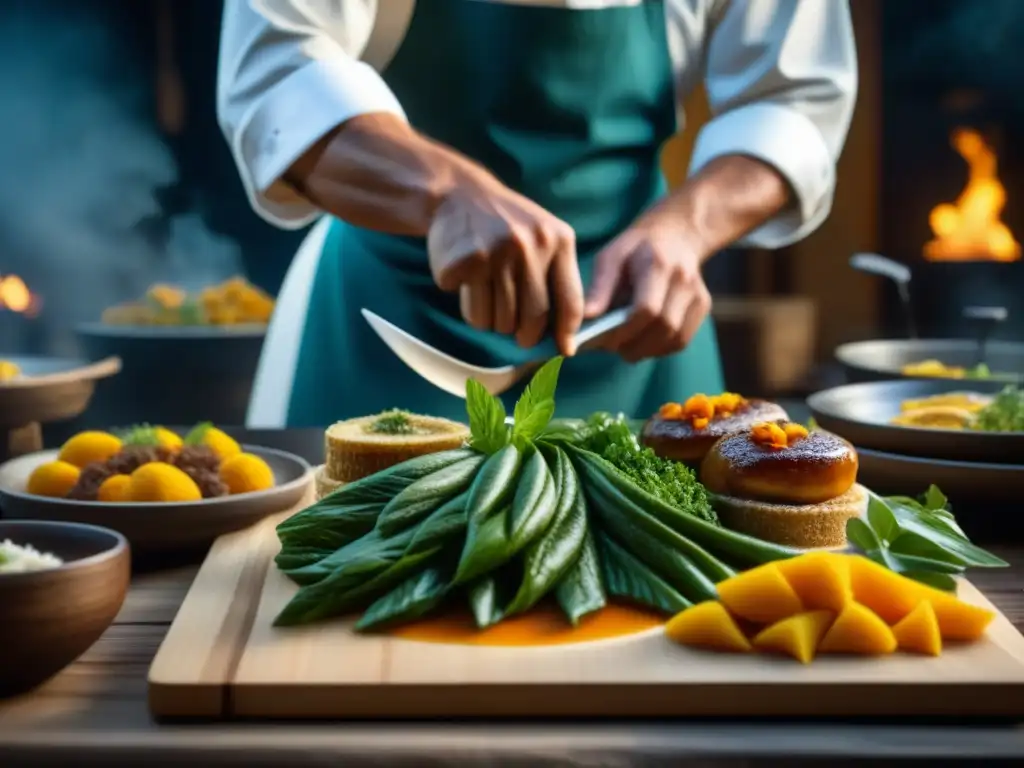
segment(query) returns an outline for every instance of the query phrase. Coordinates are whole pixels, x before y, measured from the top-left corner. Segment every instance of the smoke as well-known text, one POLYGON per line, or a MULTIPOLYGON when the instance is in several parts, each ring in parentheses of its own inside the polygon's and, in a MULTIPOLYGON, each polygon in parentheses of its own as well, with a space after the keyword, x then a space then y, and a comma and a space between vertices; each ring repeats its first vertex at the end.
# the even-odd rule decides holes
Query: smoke
POLYGON ((893 30, 893 35, 903 37, 901 44, 892 46, 886 64, 888 76, 911 83, 922 80, 939 80, 953 87, 984 87, 990 95, 1010 109, 1024 109, 1024 101, 1021 97, 1020 84, 1024 76, 1024 59, 1019 52, 1021 36, 1024 31, 1024 3, 1019 0, 956 0, 937 6, 929 5, 926 10, 918 10, 918 4, 907 6, 907 13, 914 13, 913 24, 906 28, 893 30))
POLYGON ((54 354, 76 354, 73 324, 96 319, 111 304, 138 298, 153 281, 173 281, 191 289, 243 272, 238 245, 208 229, 198 211, 167 217, 159 201, 158 191, 176 183, 178 173, 173 154, 160 137, 153 115, 155 73, 131 60, 123 40, 100 19, 91 3, 48 3, 4 5, 0 27, 0 197, 0 274, 18 273, 44 301, 42 313, 36 322, 46 323, 47 351, 54 354), (152 222, 160 222, 166 235, 154 238, 152 222))

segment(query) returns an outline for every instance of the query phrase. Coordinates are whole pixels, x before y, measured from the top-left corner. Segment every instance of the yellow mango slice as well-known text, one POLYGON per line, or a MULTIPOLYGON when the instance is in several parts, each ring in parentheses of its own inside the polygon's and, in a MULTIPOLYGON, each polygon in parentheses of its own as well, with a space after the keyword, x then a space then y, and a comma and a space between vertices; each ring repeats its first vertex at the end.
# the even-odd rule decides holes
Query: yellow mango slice
POLYGON ((780 571, 799 597, 804 608, 808 610, 829 610, 839 613, 852 598, 852 592, 848 560, 845 556, 831 552, 810 552, 790 559, 777 562, 780 571))
POLYGON ((668 637, 679 644, 725 652, 750 652, 752 647, 749 641, 732 617, 721 603, 714 601, 706 601, 686 609, 674 616, 666 625, 665 631, 668 637))
POLYGON ((954 595, 933 588, 893 572, 881 565, 861 556, 847 556, 854 600, 868 607, 890 625, 898 623, 917 607, 923 599, 932 603, 943 639, 968 641, 980 638, 995 617, 993 612, 961 600, 954 595))
POLYGON ((901 620, 915 608, 921 600, 919 587, 924 588, 919 583, 902 576, 862 556, 847 556, 851 587, 854 600, 872 611, 886 623, 892 625, 901 620))
POLYGON ((822 639, 817 649, 818 653, 844 653, 868 655, 890 654, 896 650, 897 642, 892 629, 875 613, 867 607, 856 602, 849 602, 839 614, 822 639))
POLYGON ((717 589, 720 600, 731 614, 752 622, 763 624, 771 624, 801 612, 803 607, 799 596, 783 575, 777 563, 772 562, 738 574, 718 584, 717 589))
POLYGON ((965 641, 973 641, 981 638, 996 615, 993 611, 968 603, 949 593, 921 585, 921 594, 933 607, 941 636, 944 640, 965 641))
POLYGON ((923 600, 919 605, 892 628, 899 649, 916 653, 934 656, 940 655, 942 648, 942 639, 938 622, 933 606, 929 601, 923 600))
POLYGON ((833 611, 823 610, 800 613, 772 624, 754 637, 753 646, 759 650, 784 653, 805 664, 810 663, 814 657, 819 644, 835 617, 833 611))

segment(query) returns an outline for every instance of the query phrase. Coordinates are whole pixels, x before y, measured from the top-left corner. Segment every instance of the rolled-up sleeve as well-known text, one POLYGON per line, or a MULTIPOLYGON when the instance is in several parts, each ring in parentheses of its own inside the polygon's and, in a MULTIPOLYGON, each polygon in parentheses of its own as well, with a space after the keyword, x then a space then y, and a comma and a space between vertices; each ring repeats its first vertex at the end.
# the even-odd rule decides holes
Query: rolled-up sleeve
POLYGON ((775 249, 798 241, 816 229, 830 213, 834 193, 836 164, 848 131, 857 93, 857 60, 848 0, 721 0, 713 5, 706 55, 705 85, 713 117, 697 136, 690 168, 691 175, 719 156, 739 154, 754 157, 774 167, 790 183, 795 199, 789 208, 745 237, 742 244, 775 249))
POLYGON ((218 120, 233 154, 250 202, 260 217, 282 228, 295 229, 307 225, 321 213, 282 179, 283 174, 308 149, 331 130, 356 115, 385 111, 405 118, 400 104, 376 70, 358 59, 373 27, 377 2, 334 3, 330 29, 325 29, 322 20, 312 20, 299 4, 280 0, 225 0, 218 67, 217 100, 218 120))

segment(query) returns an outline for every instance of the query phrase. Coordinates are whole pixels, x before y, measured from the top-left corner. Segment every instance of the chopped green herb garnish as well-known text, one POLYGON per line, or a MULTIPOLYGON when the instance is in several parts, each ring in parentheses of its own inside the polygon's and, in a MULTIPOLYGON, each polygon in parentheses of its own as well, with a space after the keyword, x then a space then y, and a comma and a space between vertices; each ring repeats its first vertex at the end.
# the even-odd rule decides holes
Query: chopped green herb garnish
POLYGON ((607 413, 596 413, 587 420, 581 447, 598 454, 615 466, 632 480, 637 486, 674 507, 716 525, 720 524, 717 515, 711 506, 704 486, 699 483, 694 472, 683 464, 657 456, 652 449, 640 445, 628 421, 622 416, 617 417, 607 413))
POLYGON ((145 424, 134 425, 123 432, 120 436, 124 445, 139 446, 160 446, 159 438, 155 427, 145 424))
POLYGON ((201 422, 194 426, 186 435, 183 440, 184 445, 189 446, 194 446, 201 445, 207 433, 214 425, 210 422, 201 422))
POLYGON ((984 363, 979 363, 979 364, 967 370, 965 374, 966 378, 987 379, 992 377, 991 369, 984 363))
POLYGON ((978 412, 973 427, 977 430, 989 432, 1019 432, 1024 431, 1024 390, 1013 386, 1007 386, 999 393, 991 403, 978 412))
POLYGON ((382 414, 372 421, 367 428, 367 431, 380 434, 393 435, 406 435, 415 433, 415 428, 411 422, 407 413, 397 409, 382 414))

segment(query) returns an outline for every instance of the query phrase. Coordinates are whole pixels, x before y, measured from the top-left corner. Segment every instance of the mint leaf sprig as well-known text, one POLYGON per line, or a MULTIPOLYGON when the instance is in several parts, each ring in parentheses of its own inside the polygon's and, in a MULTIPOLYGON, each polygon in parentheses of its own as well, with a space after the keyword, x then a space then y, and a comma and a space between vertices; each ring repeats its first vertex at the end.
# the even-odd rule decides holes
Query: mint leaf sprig
POLYGON ((535 373, 514 407, 512 426, 506 424, 507 413, 501 400, 488 392, 477 380, 468 380, 466 393, 467 411, 471 435, 470 444, 474 449, 487 454, 495 453, 511 442, 522 448, 529 444, 545 430, 554 415, 556 387, 563 357, 554 357, 548 361, 535 373))
POLYGON ((882 497, 869 491, 869 500, 866 518, 853 518, 847 522, 847 539, 867 557, 896 572, 931 586, 948 591, 956 591, 956 577, 969 568, 1007 567, 1006 562, 972 543, 957 523, 949 508, 947 498, 934 484, 919 500, 903 496, 882 497))

